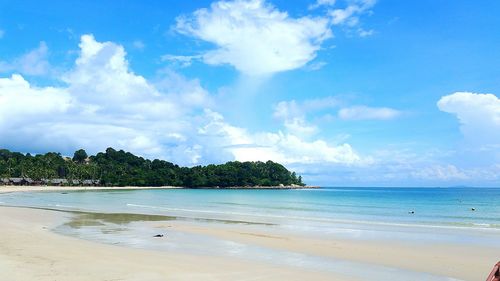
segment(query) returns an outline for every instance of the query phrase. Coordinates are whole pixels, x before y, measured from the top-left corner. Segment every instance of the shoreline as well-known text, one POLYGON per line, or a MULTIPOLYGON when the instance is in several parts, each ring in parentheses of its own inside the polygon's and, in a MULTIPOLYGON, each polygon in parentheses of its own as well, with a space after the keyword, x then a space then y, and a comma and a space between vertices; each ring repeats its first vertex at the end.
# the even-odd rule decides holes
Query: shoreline
POLYGON ((121 187, 99 186, 39 186, 18 186, 7 185, 3 186, 0 186, 0 193, 30 192, 49 191, 85 191, 94 191, 117 190, 139 190, 162 189, 183 189, 184 187, 167 186, 157 187, 148 187, 126 186, 121 187))
POLYGON ((169 186, 150 187, 134 186, 62 186, 22 185, 17 186, 9 185, 0 185, 0 193, 23 192, 53 191, 95 191, 118 190, 150 190, 157 189, 161 190, 166 189, 219 189, 223 190, 226 189, 230 190, 234 189, 257 190, 278 190, 301 189, 317 189, 322 187, 316 186, 270 186, 240 187, 209 187, 195 188, 191 187, 169 186))

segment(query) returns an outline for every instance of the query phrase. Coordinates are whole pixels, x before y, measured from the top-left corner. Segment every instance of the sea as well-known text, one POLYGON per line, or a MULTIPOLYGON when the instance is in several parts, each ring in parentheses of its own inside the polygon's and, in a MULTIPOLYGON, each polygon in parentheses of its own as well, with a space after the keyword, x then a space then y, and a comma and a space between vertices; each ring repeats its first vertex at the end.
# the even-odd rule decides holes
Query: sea
POLYGON ((111 212, 155 214, 199 218, 238 220, 249 220, 257 222, 312 227, 330 223, 360 223, 390 225, 407 225, 435 227, 493 229, 500 229, 500 188, 342 188, 326 188, 315 189, 254 190, 242 189, 189 189, 94 191, 58 192, 34 192, 6 194, 0 195, 0 204, 98 212, 111 212))

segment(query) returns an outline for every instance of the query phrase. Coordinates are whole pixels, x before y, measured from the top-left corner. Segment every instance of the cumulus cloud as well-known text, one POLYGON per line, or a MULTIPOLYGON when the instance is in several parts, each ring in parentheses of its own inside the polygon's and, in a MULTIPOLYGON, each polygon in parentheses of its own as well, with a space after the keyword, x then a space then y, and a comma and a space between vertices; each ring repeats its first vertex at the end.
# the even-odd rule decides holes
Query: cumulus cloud
MULTIPOLYGON (((234 126, 227 122, 222 115, 212 110, 213 99, 197 79, 188 79, 179 74, 167 69, 158 72, 158 77, 152 82, 130 70, 124 48, 112 42, 99 42, 91 35, 82 35, 80 45, 80 52, 74 66, 60 78, 66 85, 55 87, 35 87, 19 74, 0 79, 0 146, 28 152, 60 151, 67 154, 82 147, 93 153, 104 149, 109 146, 130 151, 148 157, 157 157, 187 165, 235 160, 275 160, 286 164, 327 162, 353 165, 360 164, 363 160, 349 144, 334 145, 320 139, 306 140, 296 132, 251 132, 244 128, 234 126)), ((319 106, 319 102, 311 101, 306 106, 312 108, 319 106)), ((302 126, 299 121, 288 126, 302 126)))
POLYGON ((5 61, 0 61, 0 72, 18 72, 27 75, 44 75, 48 74, 51 69, 50 65, 48 61, 48 48, 45 42, 41 41, 39 47, 26 53, 19 57, 9 62, 5 61))
MULTIPOLYGON (((112 146, 137 152, 145 156, 174 159, 182 163, 189 163, 197 159, 195 145, 184 142, 189 132, 193 130, 191 119, 208 98, 206 92, 196 87, 196 81, 192 82, 175 83, 178 87, 171 92, 159 90, 144 78, 130 71, 123 47, 111 42, 97 42, 92 35, 84 35, 81 39, 79 56, 73 69, 64 74, 61 78, 67 85, 63 87, 50 87, 38 88, 31 86, 22 76, 16 75, 0 80, 0 101, 1 113, 0 124, 1 132, 0 145, 34 152, 52 150, 67 152, 79 147, 84 147, 94 152, 112 146)), ((168 77, 164 74, 162 84, 167 83, 168 77)), ((183 79, 177 78, 177 82, 183 79)))
POLYGON ((399 111, 391 108, 383 107, 378 108, 374 107, 360 106, 351 106, 353 107, 348 107, 340 109, 338 113, 339 118, 346 120, 387 120, 392 119, 397 117, 402 113, 399 111))
POLYGON ((485 145, 500 144, 500 99, 496 96, 492 94, 485 94, 466 92, 457 92, 443 97, 438 101, 437 105, 440 110, 455 115, 459 121, 460 125, 460 129, 467 141, 480 145, 485 145))
POLYGON ((178 17, 175 28, 178 32, 213 44, 217 47, 203 54, 202 59, 206 64, 217 65, 229 64, 241 72, 250 75, 268 75, 278 72, 296 69, 302 67, 315 58, 322 42, 332 36, 329 19, 325 17, 306 17, 294 18, 263 0, 235 0, 213 2, 209 8, 197 10, 190 15, 178 17))
POLYGON ((247 130, 230 125, 226 123, 221 115, 211 111, 206 111, 206 117, 207 123, 204 127, 200 129, 200 133, 207 136, 205 139, 206 143, 210 143, 208 137, 216 137, 217 145, 225 148, 225 151, 231 154, 236 160, 243 161, 253 161, 267 159, 277 161, 285 164, 304 163, 338 163, 346 165, 361 165, 365 160, 357 154, 349 144, 334 145, 330 144, 323 140, 306 141, 299 136, 289 133, 276 132, 278 133, 260 132, 251 134, 247 130))
POLYGON ((33 87, 20 75, 15 74, 8 78, 0 78, 0 128, 2 132, 24 125, 24 122, 29 122, 33 117, 51 118, 51 115, 66 111, 71 105, 73 101, 70 95, 60 89, 50 87, 38 89, 33 87))

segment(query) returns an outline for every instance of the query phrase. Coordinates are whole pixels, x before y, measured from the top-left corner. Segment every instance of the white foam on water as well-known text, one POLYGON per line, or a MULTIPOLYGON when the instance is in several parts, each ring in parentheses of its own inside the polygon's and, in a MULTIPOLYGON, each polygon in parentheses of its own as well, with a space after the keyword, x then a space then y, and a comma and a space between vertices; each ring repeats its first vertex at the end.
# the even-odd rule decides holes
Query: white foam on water
POLYGON ((312 217, 292 216, 276 215, 266 214, 248 213, 225 211, 218 211, 194 209, 176 208, 136 204, 127 203, 126 206, 134 207, 167 211, 176 211, 192 213, 212 214, 229 215, 247 217, 257 217, 275 219, 300 220, 303 221, 312 221, 330 223, 339 224, 337 223, 348 224, 361 224, 366 225, 387 226, 411 228, 425 228, 448 229, 452 230, 455 229, 474 229, 490 231, 500 231, 500 228, 494 227, 494 225, 488 224, 474 224, 452 225, 435 225, 420 223, 402 223, 390 222, 376 221, 354 220, 336 219, 312 217))

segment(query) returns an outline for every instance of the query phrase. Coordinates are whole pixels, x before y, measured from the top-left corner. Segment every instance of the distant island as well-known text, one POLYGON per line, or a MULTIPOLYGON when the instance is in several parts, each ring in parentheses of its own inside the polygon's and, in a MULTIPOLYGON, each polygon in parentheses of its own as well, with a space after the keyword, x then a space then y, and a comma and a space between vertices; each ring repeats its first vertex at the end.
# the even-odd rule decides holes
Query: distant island
POLYGON ((181 167, 173 163, 158 159, 148 160, 126 151, 109 148, 104 152, 100 152, 93 156, 88 156, 84 149, 77 150, 72 157, 64 157, 59 153, 50 152, 45 154, 32 155, 0 149, 0 185, 44 185, 67 186, 108 186, 112 187, 129 186, 147 187, 174 186, 196 188, 267 188, 271 187, 282 188, 290 188, 305 187, 301 176, 297 176, 295 172, 291 172, 282 165, 271 161, 263 162, 243 162, 233 161, 218 165, 214 165, 187 167, 181 167))

